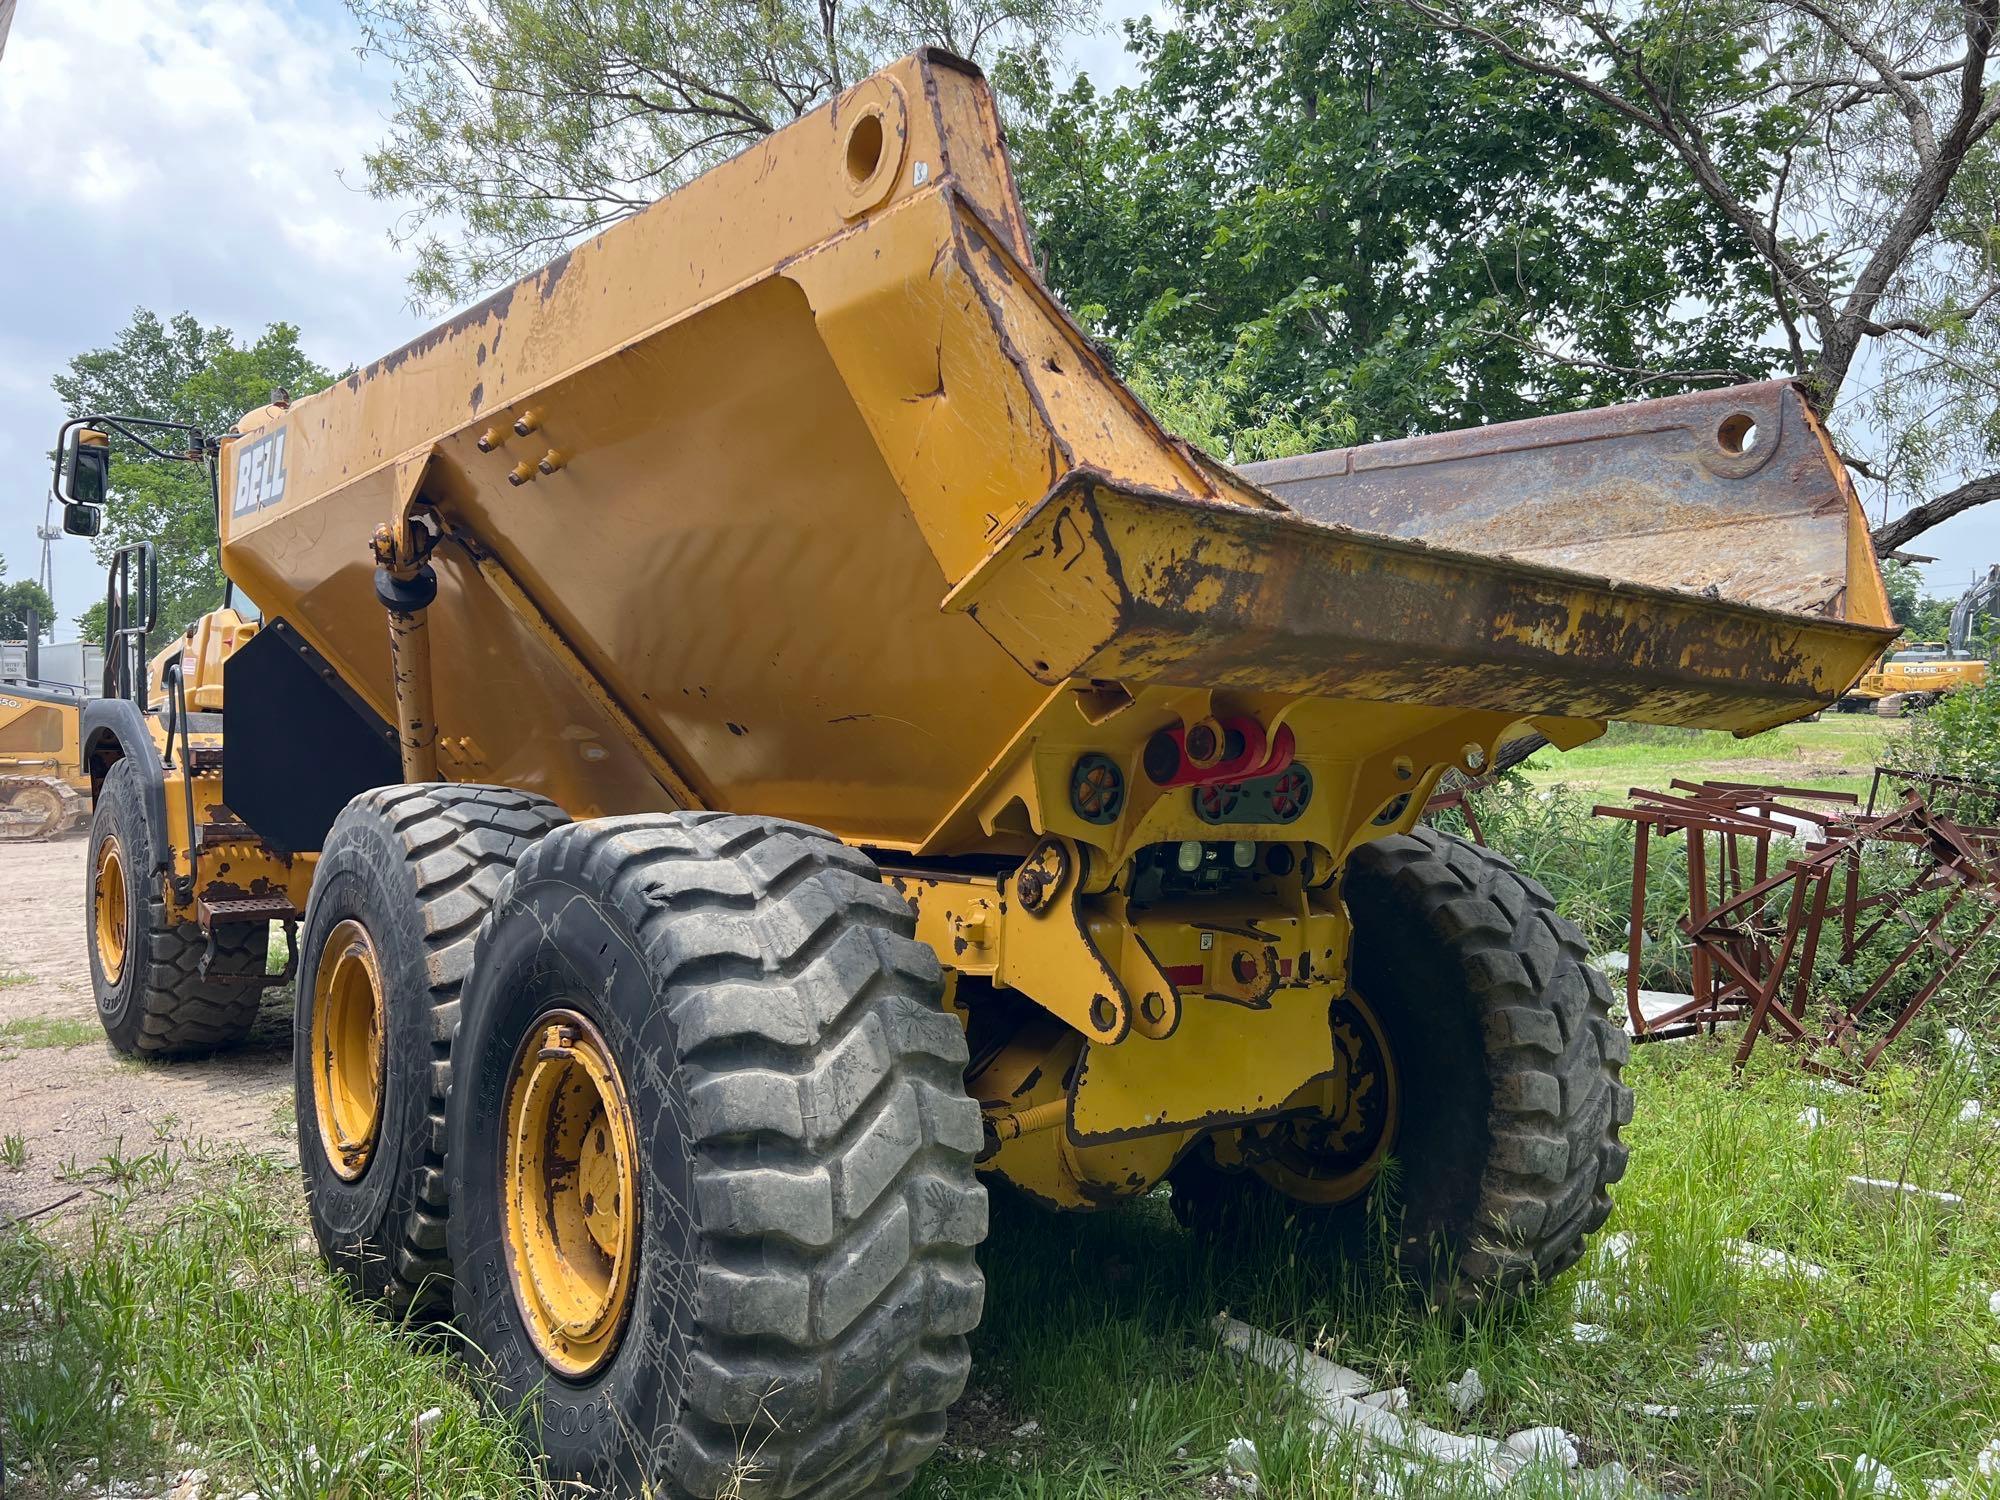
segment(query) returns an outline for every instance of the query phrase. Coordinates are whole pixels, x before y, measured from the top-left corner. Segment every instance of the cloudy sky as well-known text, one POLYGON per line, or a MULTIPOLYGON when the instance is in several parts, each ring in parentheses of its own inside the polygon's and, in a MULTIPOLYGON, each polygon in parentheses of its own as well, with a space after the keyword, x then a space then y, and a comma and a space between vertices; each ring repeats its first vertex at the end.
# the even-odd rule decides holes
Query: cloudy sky
MULTIPOLYGON (((72 354, 107 343, 137 307, 191 313, 249 336, 274 319, 298 323, 309 351, 329 368, 363 362, 402 343, 424 325, 405 305, 405 260, 387 239, 395 210, 358 190, 360 157, 382 135, 388 80, 380 65, 357 60, 355 26, 338 0, 20 0, 0 65, 0 525, 0 551, 11 579, 34 576, 47 478, 45 454, 63 415, 48 382, 72 354)), ((1922 550, 1942 553, 1933 588, 1954 593, 1975 564, 2000 559, 2000 517, 1964 520, 1930 534, 1922 550)), ((85 542, 66 539, 55 547, 55 596, 64 627, 102 592, 101 575, 85 542)), ((1128 76, 1117 36, 1109 30, 1074 44, 1070 62, 1105 82, 1128 76)), ((1110 18, 1146 10, 1146 0, 1117 0, 1110 18)))

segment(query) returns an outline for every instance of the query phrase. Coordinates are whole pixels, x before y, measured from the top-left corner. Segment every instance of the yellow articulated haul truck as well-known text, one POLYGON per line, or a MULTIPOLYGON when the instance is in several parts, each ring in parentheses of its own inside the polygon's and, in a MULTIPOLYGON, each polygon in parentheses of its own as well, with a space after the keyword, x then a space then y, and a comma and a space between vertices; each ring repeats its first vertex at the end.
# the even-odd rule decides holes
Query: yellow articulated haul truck
POLYGON ((1615 718, 1756 732, 1836 700, 1893 634, 1859 506, 1798 391, 1779 383, 1231 470, 1163 433, 1038 281, 991 97, 973 68, 933 52, 906 59, 635 217, 320 394, 248 413, 231 434, 163 434, 108 414, 75 424, 62 445, 70 523, 93 530, 113 439, 213 460, 225 572, 262 610, 225 608, 148 684, 144 550, 121 557, 110 609, 121 697, 90 710, 92 968, 107 1030, 130 1050, 185 1053, 246 1019, 271 921, 295 923, 299 1143, 314 1228, 328 1261, 392 1308, 450 1307, 557 1471, 616 1494, 845 1496, 896 1492, 939 1441, 981 1310, 986 1178, 1055 1210, 1109 1209, 1165 1184, 1191 1227, 1221 1236, 1259 1201, 1333 1224, 1381 1207, 1409 1275, 1461 1303, 1519 1293, 1578 1259, 1625 1164, 1625 1041, 1577 932, 1500 856, 1416 826, 1427 792, 1448 769, 1477 773, 1522 734, 1573 747, 1615 718))

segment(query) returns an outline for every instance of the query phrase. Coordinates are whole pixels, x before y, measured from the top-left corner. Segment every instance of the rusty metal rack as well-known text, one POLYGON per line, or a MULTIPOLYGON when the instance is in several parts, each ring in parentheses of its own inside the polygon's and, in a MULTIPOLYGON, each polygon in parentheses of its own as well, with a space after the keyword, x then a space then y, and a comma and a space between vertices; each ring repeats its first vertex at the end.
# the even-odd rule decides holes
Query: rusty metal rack
POLYGON ((1486 842, 1472 799, 1474 794, 1490 784, 1490 777, 1463 780, 1451 787, 1437 792, 1427 800, 1422 815, 1424 822, 1430 822, 1442 814, 1455 811, 1462 817, 1471 840, 1484 847, 1486 842))
POLYGON ((1798 1047, 1806 1068, 1851 1082, 1870 1067, 2000 922, 2000 827, 1958 821, 1934 804, 1987 816, 2000 801, 2000 786, 1879 767, 1866 805, 1850 794, 1719 781, 1673 781, 1669 792, 1632 788, 1629 806, 1597 806, 1595 814, 1636 824, 1626 995, 1633 1034, 1641 1041, 1681 1036, 1737 1019, 1746 1022, 1735 1060, 1741 1067, 1765 1032, 1798 1047), (1648 1016, 1641 1010, 1639 981, 1651 841, 1685 833, 1690 910, 1678 925, 1691 944, 1691 992, 1685 1003, 1648 1016), (1862 1030, 1896 977, 1915 965, 1928 971, 1872 1042, 1862 1030), (1851 999, 1822 994, 1820 967, 1828 951, 1838 951, 1838 964, 1873 970, 1851 999), (1874 940, 1899 928, 1909 936, 1885 959, 1874 940), (1877 861, 1864 879, 1865 856, 1891 845, 1903 851, 1899 859, 1877 861), (1841 1054, 1845 1067, 1820 1060, 1828 1050, 1841 1054), (1963 909, 1968 919, 1950 927, 1951 915, 1963 909), (1796 840, 1795 854, 1773 841, 1796 840))

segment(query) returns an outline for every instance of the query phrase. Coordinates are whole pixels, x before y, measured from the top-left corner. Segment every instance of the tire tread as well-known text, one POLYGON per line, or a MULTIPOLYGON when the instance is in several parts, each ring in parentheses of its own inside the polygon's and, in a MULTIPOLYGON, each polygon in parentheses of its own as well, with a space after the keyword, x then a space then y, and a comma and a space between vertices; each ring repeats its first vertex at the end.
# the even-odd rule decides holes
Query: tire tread
POLYGON ((1582 933, 1559 914, 1549 893, 1497 852, 1427 827, 1364 845, 1351 859, 1369 874, 1383 879, 1460 952, 1468 979, 1466 998, 1480 1016, 1492 1089, 1488 1120, 1492 1144, 1482 1176, 1473 1229, 1444 1291, 1463 1307, 1522 1292, 1574 1264, 1611 1213, 1610 1186, 1624 1176, 1628 1155, 1619 1128, 1632 1117, 1632 1093, 1620 1077, 1630 1043, 1613 1018, 1609 980, 1590 964, 1582 933))
POLYGON ((893 1494, 942 1437, 942 1413, 963 1387, 984 1289, 973 1251, 986 1232, 986 1197, 973 1172, 979 1113, 961 1083, 967 1055, 963 1031, 938 1009, 941 967, 914 935, 914 915, 862 854, 820 830, 773 818, 705 812, 598 819, 553 832, 524 856, 487 921, 501 921, 514 885, 552 877, 578 883, 632 921, 655 993, 683 1043, 678 1060, 690 1114, 691 1211, 704 1248, 692 1289, 694 1331, 682 1412, 660 1416, 663 1470, 648 1481, 679 1497, 715 1495, 749 1479, 737 1455, 755 1453, 755 1493, 811 1497, 893 1494))
POLYGON ((329 846, 345 821, 377 817, 402 848, 424 924, 423 955, 431 1017, 429 1083, 423 1126, 404 1161, 416 1167, 418 1188, 413 1205, 385 1229, 385 1243, 372 1248, 379 1261, 371 1288, 397 1313, 430 1311, 449 1301, 450 1260, 447 1248, 446 1118, 459 997, 474 954, 473 936, 521 854, 540 836, 568 823, 567 814, 547 798, 508 787, 457 783, 422 783, 377 788, 353 798, 328 836, 329 846), (434 925, 433 919, 444 903, 467 893, 480 905, 472 916, 434 925))

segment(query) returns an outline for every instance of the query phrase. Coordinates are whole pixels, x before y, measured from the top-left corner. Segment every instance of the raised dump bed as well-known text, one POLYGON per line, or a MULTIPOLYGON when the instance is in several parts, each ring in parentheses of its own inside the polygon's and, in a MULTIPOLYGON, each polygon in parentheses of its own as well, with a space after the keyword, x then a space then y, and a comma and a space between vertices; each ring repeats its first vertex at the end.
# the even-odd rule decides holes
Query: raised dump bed
POLYGON ((951 812, 1071 677, 1757 730, 1835 698, 1879 648, 1887 619, 1857 506, 1798 394, 1778 384, 1230 471, 1166 437, 1037 282, 986 92, 972 75, 933 59, 911 61, 322 394, 245 418, 226 484, 226 565, 268 611, 286 616, 383 717, 393 720, 387 637, 371 584, 370 534, 413 499, 445 524, 430 650, 445 772, 504 781, 606 811, 687 800, 785 813, 876 845, 936 848, 951 812))
MULTIPOLYGON (((207 932, 262 973, 262 923, 298 918, 299 1142, 320 1242, 360 1289, 403 1307, 452 1295, 510 1399, 533 1397, 551 1469, 624 1493, 846 1495, 889 1489, 936 1444, 980 1306, 981 1172, 1065 1210, 1122 1202, 1169 1180, 1185 1223, 1221 1236, 1262 1196, 1307 1219, 1359 1222, 1394 1156, 1400 1261, 1436 1297, 1517 1295, 1576 1260, 1624 1166, 1624 1040, 1578 934, 1499 856, 1416 827, 1428 792, 1449 768, 1478 772, 1523 733, 1574 746, 1614 717, 1755 732, 1838 698, 1892 633, 1861 510, 1797 390, 1773 384, 1232 470, 1166 435, 1037 280, 992 101, 974 69, 932 53, 905 60, 670 197, 320 394, 249 414, 221 447, 224 568, 265 614, 212 616, 161 673, 170 700, 222 711, 175 747, 129 703, 94 711, 95 845, 157 851, 163 905, 94 875, 95 927, 137 945, 207 932)), ((96 954, 99 1004, 114 1035, 159 1048, 214 994, 143 979, 96 954)))

